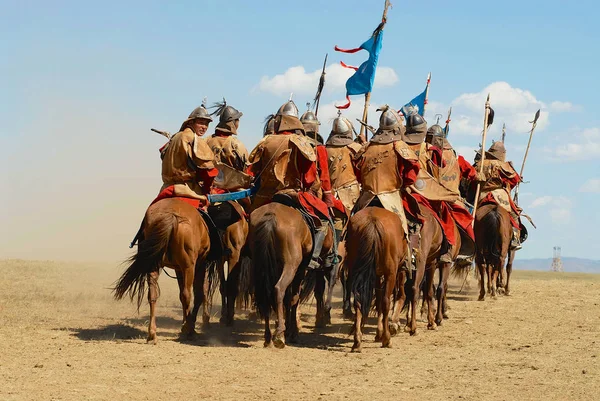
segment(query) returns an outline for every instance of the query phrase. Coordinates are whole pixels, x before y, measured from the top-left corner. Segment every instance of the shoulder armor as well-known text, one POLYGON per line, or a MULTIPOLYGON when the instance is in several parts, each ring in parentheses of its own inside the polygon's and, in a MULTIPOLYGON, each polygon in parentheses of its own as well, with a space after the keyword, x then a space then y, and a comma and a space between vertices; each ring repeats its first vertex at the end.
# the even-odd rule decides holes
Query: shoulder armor
POLYGON ((414 151, 404 141, 395 141, 394 144, 394 148, 397 153, 403 158, 407 160, 411 160, 415 161, 418 160, 418 157, 414 151))
POLYGON ((204 161, 213 161, 215 157, 213 152, 210 148, 206 141, 201 138, 194 138, 193 149, 194 156, 198 159, 204 161))
POLYGON ((355 142, 353 142, 348 145, 347 145, 350 150, 354 152, 352 153, 357 153, 362 149, 363 145, 360 144, 355 142))
POLYGON ((317 160, 316 156, 316 152, 314 147, 308 139, 304 136, 297 135, 293 133, 290 137, 290 142, 295 145, 305 158, 313 162, 317 160))
POLYGON ((269 136, 266 136, 262 138, 251 152, 248 159, 249 163, 254 163, 259 160, 262 153, 264 147, 264 143, 269 139, 269 136))

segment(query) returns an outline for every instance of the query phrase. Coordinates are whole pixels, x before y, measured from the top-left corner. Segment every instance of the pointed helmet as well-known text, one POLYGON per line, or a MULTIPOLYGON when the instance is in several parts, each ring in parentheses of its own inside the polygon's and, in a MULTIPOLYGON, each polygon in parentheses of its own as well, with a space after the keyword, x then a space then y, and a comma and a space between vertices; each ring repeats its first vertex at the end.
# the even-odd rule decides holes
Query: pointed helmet
POLYGON ((285 131, 290 132, 302 134, 305 132, 304 127, 298 116, 299 115, 298 108, 292 100, 289 100, 281 106, 275 116, 274 128, 276 133, 280 133, 285 131))
POLYGON ((327 141, 327 145, 334 146, 344 146, 349 144, 353 142, 353 136, 354 128, 350 120, 346 118, 341 116, 341 111, 338 112, 338 117, 334 119, 331 132, 329 137, 327 141))
POLYGON ((212 117, 210 115, 205 107, 205 106, 204 102, 201 106, 195 108, 190 114, 187 119, 183 122, 181 127, 180 130, 181 131, 185 128, 186 124, 191 121, 197 119, 203 119, 208 121, 209 123, 213 121, 212 117))

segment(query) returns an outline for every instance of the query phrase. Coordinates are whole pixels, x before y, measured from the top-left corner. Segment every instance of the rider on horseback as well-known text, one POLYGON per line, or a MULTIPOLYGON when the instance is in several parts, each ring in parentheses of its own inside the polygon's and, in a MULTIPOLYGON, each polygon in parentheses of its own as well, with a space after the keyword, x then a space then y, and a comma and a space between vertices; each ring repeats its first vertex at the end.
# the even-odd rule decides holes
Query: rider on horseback
POLYGON ((207 200, 206 196, 218 172, 214 164, 214 154, 204 139, 200 138, 205 134, 212 119, 203 105, 193 110, 187 119, 183 122, 179 132, 172 136, 167 144, 161 148, 162 168, 162 175, 163 185, 160 193, 168 189, 172 191, 172 196, 196 199, 205 204, 207 200))
MULTIPOLYGON (((258 192, 253 200, 252 211, 272 201, 275 195, 282 195, 292 198, 294 203, 301 205, 302 209, 312 216, 314 222, 317 227, 314 236, 313 252, 309 268, 320 268, 319 257, 330 219, 328 207, 334 207, 334 199, 331 192, 326 156, 317 153, 314 146, 305 134, 305 129, 298 117, 298 109, 291 100, 280 107, 274 119, 274 134, 265 136, 250 154, 248 173, 260 180, 258 192), (323 189, 323 201, 318 195, 323 189), (318 160, 320 169, 316 168, 318 160)), ((327 258, 326 263, 332 263, 334 258, 327 258)))
MULTIPOLYGON (((481 187, 481 193, 479 199, 479 206, 488 203, 495 203, 501 206, 508 211, 511 217, 511 222, 513 226, 513 236, 511 244, 511 248, 516 250, 521 249, 521 242, 526 239, 526 235, 521 236, 521 230, 524 228, 520 220, 521 209, 515 205, 510 195, 511 190, 522 180, 512 165, 510 161, 506 162, 506 150, 502 142, 498 141, 492 144, 488 151, 486 151, 483 167, 483 172, 485 180, 481 187)), ((478 171, 479 169, 477 159, 475 165, 478 171)))
MULTIPOLYGON (((408 223, 404 212, 403 197, 400 190, 415 183, 419 169, 418 159, 415 154, 402 139, 404 128, 400 114, 386 105, 377 110, 382 112, 379 122, 379 127, 369 142, 363 146, 354 158, 354 168, 356 176, 362 187, 362 192, 353 209, 353 213, 373 205, 380 206, 398 215, 401 220, 405 235, 409 236, 408 223)), ((415 248, 414 243, 418 236, 418 231, 415 236, 411 236, 410 247, 415 248)), ((418 219, 418 215, 413 217, 418 219)))
POLYGON ((241 141, 237 137, 240 119, 243 113, 228 105, 224 99, 223 102, 215 104, 216 110, 213 114, 219 115, 219 122, 216 127, 215 132, 207 141, 214 154, 217 162, 225 164, 237 170, 241 171, 245 171, 248 158, 248 151, 241 141))
MULTIPOLYGON (((338 117, 333 121, 331 133, 326 143, 326 148, 329 159, 328 165, 330 174, 332 189, 334 195, 343 205, 346 211, 350 212, 353 208, 360 195, 360 186, 357 180, 356 175, 352 167, 352 160, 360 150, 362 146, 353 140, 354 129, 352 123, 346 118, 341 116, 341 112, 338 112, 338 117)), ((338 213, 337 207, 334 211, 334 225, 339 239, 344 225, 347 218, 344 212, 338 213)))
MULTIPOLYGON (((480 181, 484 181, 484 176, 478 173, 463 157, 457 154, 447 139, 446 134, 440 125, 436 124, 428 128, 425 141, 434 146, 442 151, 442 165, 439 169, 438 183, 458 196, 455 201, 445 201, 444 209, 448 210, 447 214, 453 219, 459 229, 461 237, 461 252, 458 257, 470 263, 475 251, 475 240, 472 222, 473 217, 465 206, 464 201, 460 196, 459 186, 462 179, 471 182, 476 182, 480 177, 480 181)), ((450 244, 450 248, 447 253, 441 256, 440 260, 443 262, 449 262, 453 253, 454 244, 450 244)))

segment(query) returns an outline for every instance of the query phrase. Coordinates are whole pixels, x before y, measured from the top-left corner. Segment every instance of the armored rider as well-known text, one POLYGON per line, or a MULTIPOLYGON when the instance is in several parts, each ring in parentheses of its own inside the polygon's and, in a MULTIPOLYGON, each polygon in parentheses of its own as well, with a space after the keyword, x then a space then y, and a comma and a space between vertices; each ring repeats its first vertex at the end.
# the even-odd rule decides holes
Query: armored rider
MULTIPOLYGON (((333 206, 333 197, 325 195, 325 202, 318 197, 321 184, 317 168, 317 153, 314 147, 305 135, 304 127, 298 117, 298 110, 293 101, 288 101, 280 107, 274 118, 274 133, 263 137, 251 153, 249 159, 250 165, 247 172, 259 182, 259 188, 253 200, 251 211, 271 201, 276 194, 286 194, 296 198, 301 207, 312 216, 314 221, 318 224, 314 237, 313 254, 308 268, 317 268, 322 267, 319 258, 329 222, 329 213, 328 208, 333 206)), ((325 263, 333 263, 333 258, 328 258, 325 263)))

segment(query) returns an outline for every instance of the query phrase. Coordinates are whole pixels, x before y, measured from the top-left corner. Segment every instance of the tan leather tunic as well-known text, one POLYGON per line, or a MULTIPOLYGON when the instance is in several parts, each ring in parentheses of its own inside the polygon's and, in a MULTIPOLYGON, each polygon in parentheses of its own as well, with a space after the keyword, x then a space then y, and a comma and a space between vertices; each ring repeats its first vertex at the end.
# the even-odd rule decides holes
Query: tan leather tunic
POLYGON ((210 169, 214 168, 214 155, 204 139, 197 136, 190 128, 186 128, 172 137, 163 153, 162 168, 162 179, 164 184, 168 185, 189 182, 189 181, 196 182, 196 169, 210 169))
POLYGON ((215 156, 216 161, 227 165, 238 170, 245 170, 245 166, 248 160, 249 155, 247 150, 243 143, 234 135, 223 136, 221 135, 214 135, 207 139, 208 144, 215 156))

